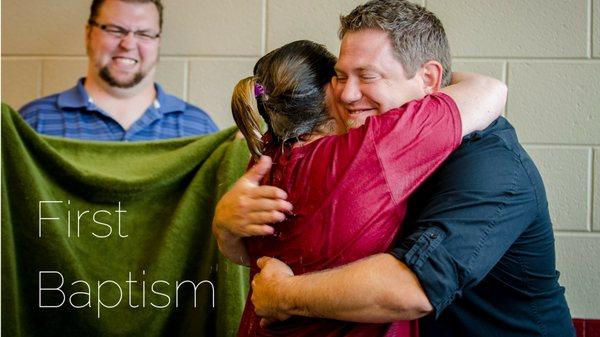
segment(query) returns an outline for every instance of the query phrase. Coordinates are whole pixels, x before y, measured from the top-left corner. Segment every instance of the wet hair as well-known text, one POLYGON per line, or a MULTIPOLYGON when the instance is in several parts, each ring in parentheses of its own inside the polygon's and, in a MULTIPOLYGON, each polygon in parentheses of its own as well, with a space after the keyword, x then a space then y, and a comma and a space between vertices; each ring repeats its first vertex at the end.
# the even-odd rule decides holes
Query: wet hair
POLYGON ((443 68, 442 79, 442 88, 450 84, 451 74, 451 58, 449 46, 443 25, 435 15, 423 7, 405 0, 372 0, 357 7, 349 14, 340 18, 339 39, 349 32, 354 32, 365 29, 377 29, 386 32, 390 38, 395 55, 402 65, 408 77, 412 78, 423 64, 431 60, 440 62, 443 68))
POLYGON ((270 52, 258 60, 254 68, 254 76, 240 80, 233 91, 231 106, 234 120, 247 141, 250 151, 254 158, 258 158, 263 150, 261 127, 261 120, 267 124, 267 132, 271 133, 274 142, 278 144, 291 143, 314 132, 318 128, 332 121, 326 106, 326 86, 335 74, 334 67, 337 59, 324 46, 305 40, 290 43, 270 52))
MULTIPOLYGON (((118 0, 121 1, 131 3, 153 3, 156 7, 158 11, 159 15, 159 27, 162 31, 163 19, 163 6, 160 0, 118 0)), ((99 13, 101 7, 105 0, 93 0, 90 9, 90 14, 87 22, 95 21, 99 13)))

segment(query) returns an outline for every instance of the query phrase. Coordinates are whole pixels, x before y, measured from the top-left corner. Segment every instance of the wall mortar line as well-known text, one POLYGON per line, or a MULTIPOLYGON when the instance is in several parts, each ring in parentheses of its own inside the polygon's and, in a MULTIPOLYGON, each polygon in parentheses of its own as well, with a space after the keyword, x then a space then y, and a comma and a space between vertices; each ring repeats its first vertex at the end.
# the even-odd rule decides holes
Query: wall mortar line
POLYGON ((522 142, 520 143, 524 146, 535 148, 546 148, 550 147, 554 148, 573 149, 586 149, 586 148, 599 146, 600 144, 578 143, 571 144, 549 143, 544 143, 526 142, 522 142))
POLYGON ((268 10, 269 0, 263 0, 262 7, 262 20, 263 20, 261 29, 261 55, 264 55, 266 52, 267 36, 268 32, 267 27, 268 29, 268 20, 267 16, 268 14, 268 10))
POLYGON ((44 76, 43 76, 45 64, 44 60, 39 60, 37 77, 38 79, 36 87, 36 93, 37 97, 42 97, 43 89, 44 76))
POLYGON ((189 101, 189 88, 190 82, 189 84, 190 79, 189 72, 190 67, 190 63, 189 59, 185 61, 184 66, 183 92, 183 96, 186 101, 189 101))
POLYGON ((589 199, 588 204, 589 210, 589 228, 591 232, 600 230, 600 223, 594 223, 594 202, 600 202, 600 200, 594 200, 595 190, 595 184, 597 179, 595 169, 594 162, 595 164, 595 157, 597 154, 597 149, 591 148, 589 168, 588 167, 589 177, 589 199))
POLYGON ((507 100, 506 102, 503 116, 508 119, 509 113, 508 109, 510 97, 509 76, 509 62, 505 61, 503 64, 502 74, 503 80, 506 85, 509 89, 508 90, 507 100))
POLYGON ((591 60, 594 57, 593 50, 594 32, 593 27, 593 1, 595 0, 588 0, 588 4, 587 2, 588 8, 588 32, 587 30, 588 36, 588 42, 587 40, 588 46, 587 44, 588 55, 591 60))

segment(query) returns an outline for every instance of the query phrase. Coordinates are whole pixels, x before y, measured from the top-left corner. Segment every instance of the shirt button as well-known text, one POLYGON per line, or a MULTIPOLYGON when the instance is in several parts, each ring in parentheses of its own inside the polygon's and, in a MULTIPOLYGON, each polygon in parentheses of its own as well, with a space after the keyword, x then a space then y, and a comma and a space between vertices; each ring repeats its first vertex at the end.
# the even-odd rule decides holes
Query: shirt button
POLYGON ((437 234, 435 233, 430 233, 429 236, 431 239, 435 239, 437 238, 437 234))

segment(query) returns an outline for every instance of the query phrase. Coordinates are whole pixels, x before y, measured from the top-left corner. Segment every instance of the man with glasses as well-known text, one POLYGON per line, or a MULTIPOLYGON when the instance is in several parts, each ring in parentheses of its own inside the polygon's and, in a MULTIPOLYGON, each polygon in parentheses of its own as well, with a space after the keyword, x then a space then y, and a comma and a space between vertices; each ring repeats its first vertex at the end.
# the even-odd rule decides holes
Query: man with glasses
POLYGON ((63 92, 36 100, 24 106, 20 111, 25 120, 39 133, 72 138, 117 141, 151 140, 199 135, 216 131, 217 127, 208 115, 200 109, 164 92, 154 81, 160 43, 163 18, 163 7, 160 0, 92 0, 86 32, 86 49, 88 57, 87 76, 79 80, 75 87, 63 92))

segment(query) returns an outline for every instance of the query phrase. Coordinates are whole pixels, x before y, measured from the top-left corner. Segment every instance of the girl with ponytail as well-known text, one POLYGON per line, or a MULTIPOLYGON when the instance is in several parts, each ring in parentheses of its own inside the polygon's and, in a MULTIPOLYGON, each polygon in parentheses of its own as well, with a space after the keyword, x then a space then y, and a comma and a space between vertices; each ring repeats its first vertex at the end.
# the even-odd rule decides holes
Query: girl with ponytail
POLYGON ((310 41, 303 40, 290 43, 262 57, 257 63, 254 69, 254 76, 240 80, 234 89, 231 106, 234 119, 240 130, 247 140, 250 151, 255 161, 263 153, 264 147, 260 125, 266 124, 268 137, 274 144, 290 146, 296 142, 315 138, 324 135, 336 133, 335 119, 329 114, 326 99, 330 81, 335 74, 334 69, 336 58, 322 46, 310 41))

